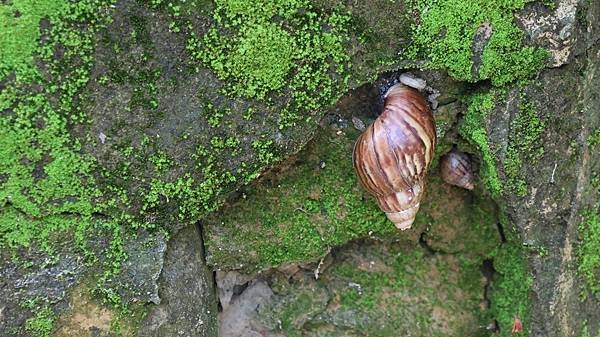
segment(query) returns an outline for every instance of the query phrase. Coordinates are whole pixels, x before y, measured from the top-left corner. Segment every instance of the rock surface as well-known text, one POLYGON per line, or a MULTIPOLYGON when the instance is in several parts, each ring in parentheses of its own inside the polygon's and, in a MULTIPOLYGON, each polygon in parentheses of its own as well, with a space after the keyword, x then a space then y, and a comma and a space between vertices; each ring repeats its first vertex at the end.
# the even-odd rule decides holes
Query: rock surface
POLYGON ((426 248, 416 247, 412 244, 384 243, 367 240, 355 242, 333 252, 329 266, 322 268, 317 280, 311 268, 317 268, 316 264, 302 267, 290 273, 289 270, 275 270, 264 276, 269 279, 270 288, 262 281, 263 292, 272 293, 270 301, 257 300, 251 285, 239 295, 239 301, 234 301, 221 318, 222 328, 243 320, 251 323, 236 324, 236 330, 227 329, 226 336, 343 336, 367 335, 388 336, 409 335, 430 336, 485 335, 489 325, 493 327, 493 321, 480 320, 487 308, 485 294, 486 278, 479 271, 479 265, 460 262, 458 258, 450 254, 429 252, 426 248), (234 318, 226 314, 244 309, 250 297, 256 309, 234 318))
MULTIPOLYGON (((558 40, 554 67, 569 62, 561 68, 543 71, 537 83, 524 88, 526 95, 547 125, 539 143, 544 149, 544 154, 537 160, 524 159, 521 172, 527 184, 527 196, 519 197, 509 191, 505 198, 508 216, 523 235, 524 246, 543 247, 545 254, 534 254, 530 256, 530 264, 534 276, 532 304, 534 319, 531 326, 533 336, 577 336, 587 326, 588 331, 598 331, 600 319, 600 303, 593 296, 580 301, 580 294, 587 292, 577 271, 578 257, 577 248, 580 237, 578 231, 583 211, 593 206, 598 199, 589 183, 598 170, 599 149, 589 146, 589 138, 600 126, 600 99, 597 93, 600 83, 598 76, 600 64, 600 31, 596 23, 600 14, 598 4, 573 1, 560 1, 557 10, 545 22, 560 34, 542 33, 546 26, 540 27, 537 34, 549 42, 558 40), (579 10, 580 23, 574 22, 575 10, 579 10)), ((493 146, 498 149, 497 156, 499 162, 506 161, 509 138, 498 131, 511 133, 515 131, 514 121, 518 110, 519 99, 513 91, 508 97, 506 105, 500 106, 488 116, 488 129, 493 146)))
MULTIPOLYGON (((51 242, 55 250, 49 257, 31 247, 16 252, 20 261, 16 263, 8 252, 2 257, 1 267, 10 277, 2 280, 4 292, 18 294, 2 303, 1 332, 25 335, 58 331, 63 334, 94 328, 94 323, 82 323, 82 330, 75 326, 82 309, 73 308, 78 304, 94 302, 86 296, 67 296, 82 279, 88 280, 78 291, 92 291, 117 307, 133 305, 136 320, 143 316, 145 303, 155 303, 165 310, 158 279, 166 272, 165 249, 171 249, 165 234, 175 235, 179 229, 193 225, 240 185, 252 181, 269 165, 299 150, 311 137, 325 110, 302 107, 287 114, 282 111, 298 88, 281 90, 262 100, 246 98, 226 90, 228 83, 194 57, 190 45, 191 37, 204 35, 215 23, 213 12, 215 4, 203 1, 174 6, 160 1, 94 1, 80 5, 57 2, 56 12, 48 13, 36 7, 21 8, 20 2, 0 4, 16 28, 26 25, 34 31, 30 36, 34 51, 23 60, 33 59, 25 68, 40 68, 35 81, 22 83, 21 69, 5 69, 4 58, 0 71, 1 117, 17 130, 16 136, 10 133, 2 141, 13 143, 17 140, 16 150, 42 148, 35 155, 15 153, 14 163, 0 173, 2 188, 7 180, 22 199, 2 190, 2 225, 11 231, 3 240, 22 235, 27 240, 41 232, 35 229, 24 234, 17 228, 19 221, 43 227, 58 220, 60 228, 69 234, 76 227, 85 229, 75 234, 80 245, 70 247, 51 242), (38 136, 39 131, 54 127, 62 132, 72 149, 58 141, 55 134, 38 136), (34 186, 23 186, 16 168, 35 177, 34 186), (28 107, 24 123, 13 122, 11 116, 28 107), (61 207, 65 200, 83 204, 82 209, 61 207), (39 112, 39 100, 44 103, 43 110, 55 113, 49 117, 39 112), (43 211, 31 210, 30 199, 35 199, 43 211), (45 48, 43 57, 38 55, 37 44, 45 48), (73 191, 66 192, 62 184, 72 185, 73 191), (48 264, 37 264, 38 259, 49 260, 48 264), (63 146, 74 151, 68 157, 63 146), (56 321, 69 328, 54 327, 56 321), (70 174, 63 166, 76 168, 70 174), (54 122, 49 128, 44 120, 54 122), (33 301, 28 308, 22 304, 33 301)), ((358 85, 375 76, 383 67, 374 49, 362 47, 351 51, 355 68, 351 85, 358 85)), ((138 323, 125 320, 107 328, 103 321, 97 333, 108 334, 117 325, 127 326, 126 333, 132 333, 138 323)), ((122 317, 110 306, 96 305, 118 322, 122 317)), ((334 9, 320 4, 321 22, 333 14, 334 9)), ((395 39, 400 31, 385 32, 386 39, 400 45, 408 42, 395 39)), ((327 89, 347 87, 342 78, 336 78, 327 89)), ((325 28, 319 25, 310 28, 310 34, 324 34, 325 28)), ((330 100, 344 94, 339 89, 325 97, 330 100)), ((364 18, 369 16, 368 8, 361 7, 359 13, 364 18)), ((214 320, 204 319, 209 333, 214 320)), ((328 57, 316 53, 308 47, 313 57, 328 57)), ((387 56, 397 51, 385 49, 387 56)))
POLYGON ((161 303, 150 310, 141 325, 137 335, 141 337, 162 336, 217 336, 216 323, 217 304, 211 271, 205 265, 199 230, 196 226, 188 226, 171 239, 160 278, 158 282, 161 303))
MULTIPOLYGON (((351 14, 348 57, 352 65, 347 80, 338 74, 330 84, 357 90, 332 94, 339 102, 329 109, 286 110, 298 87, 285 87, 262 101, 227 92, 238 78, 218 75, 219 61, 206 65, 195 58, 192 38, 212 31, 217 5, 206 1, 167 3, 125 0, 97 5, 111 19, 106 28, 91 31, 91 55, 74 56, 74 63, 60 64, 73 50, 84 49, 87 41, 72 33, 51 54, 62 71, 56 72, 39 57, 40 77, 55 77, 50 81, 15 87, 24 100, 10 99, 17 74, 0 78, 0 116, 3 123, 14 115, 34 115, 53 106, 64 115, 42 115, 27 121, 35 132, 62 125, 78 153, 93 159, 89 176, 78 171, 56 182, 48 178, 65 153, 48 155, 57 137, 44 134, 21 147, 42 147, 39 157, 24 155, 15 162, 28 167, 25 176, 60 191, 50 197, 30 187, 17 188, 0 199, 0 215, 25 229, 50 224, 61 228, 59 218, 88 228, 84 245, 77 231, 53 232, 51 248, 32 243, 0 253, 0 335, 15 336, 257 336, 343 336, 372 335, 509 336, 515 318, 523 321, 523 336, 595 336, 600 328, 600 303, 580 273, 583 213, 597 210, 600 147, 591 145, 599 129, 600 8, 594 1, 556 0, 553 7, 532 1, 513 16, 530 45, 545 47, 551 59, 535 79, 501 82, 486 70, 486 50, 501 28, 487 21, 474 28, 466 73, 465 82, 456 81, 441 70, 418 70, 425 62, 411 48, 411 24, 424 18, 405 2, 312 1, 319 14, 316 42, 335 40, 328 33, 343 26, 345 10, 351 14), (423 204, 413 230, 399 235, 356 182, 348 155, 360 130, 373 121, 381 107, 380 91, 405 72, 426 80, 425 91, 435 112, 439 142, 435 160, 455 145, 475 158, 481 176, 473 193, 442 184, 434 162, 423 204), (72 195, 61 190, 81 174, 81 181, 95 183, 89 195, 72 195), (61 205, 90 198, 84 212, 61 205), (43 97, 50 103, 30 111, 21 108, 43 97), (69 80, 79 69, 84 73, 76 86, 69 80), (62 92, 77 91, 72 101, 64 102, 62 92), (219 310, 211 270, 217 272, 219 310), (42 199, 41 212, 29 204, 42 199), (90 60, 90 74, 81 69, 90 60), (196 225, 200 221, 205 242, 196 225)), ((40 19, 39 45, 50 39, 53 27, 65 28, 49 18, 40 19)), ((229 27, 218 26, 219 33, 234 35, 248 22, 237 18, 229 27)), ((20 173, 0 174, 0 187, 9 189, 20 173)), ((82 33, 95 15, 75 27, 82 33)), ((600 279, 595 268, 590 279, 600 279)), ((443 27, 440 38, 452 30, 443 27)))
POLYGON ((273 292, 266 282, 258 280, 251 282, 243 292, 233 300, 227 308, 220 314, 219 321, 219 336, 226 337, 234 337, 238 336, 257 337, 264 336, 266 329, 263 324, 256 320, 255 316, 258 311, 269 305, 273 296, 273 292))
POLYGON ((7 336, 15 335, 31 315, 33 308, 38 304, 30 299, 37 299, 45 304, 57 303, 66 299, 69 289, 80 281, 86 269, 83 259, 74 252, 68 243, 63 243, 62 252, 57 256, 52 257, 41 251, 31 249, 20 258, 37 262, 26 266, 16 261, 11 261, 9 256, 3 252, 2 260, 5 261, 0 269, 0 293, 1 297, 0 304, 0 335, 7 336), (26 303, 31 300, 29 309, 26 303))

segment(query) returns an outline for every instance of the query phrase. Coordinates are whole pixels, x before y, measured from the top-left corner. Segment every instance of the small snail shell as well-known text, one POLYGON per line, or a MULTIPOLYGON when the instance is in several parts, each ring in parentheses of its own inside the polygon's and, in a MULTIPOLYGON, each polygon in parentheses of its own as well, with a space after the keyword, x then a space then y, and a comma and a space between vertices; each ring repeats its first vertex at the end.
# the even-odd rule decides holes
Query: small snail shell
POLYGON ((466 153, 453 149, 441 158, 440 165, 441 176, 446 183, 464 188, 470 190, 474 189, 474 181, 475 179, 470 157, 466 153))
POLYGON ((436 134, 433 116, 425 99, 418 91, 403 85, 397 84, 390 88, 385 95, 385 100, 382 114, 361 135, 354 146, 353 159, 354 167, 362 184, 376 199, 380 207, 397 228, 402 230, 410 228, 419 208, 424 189, 424 179, 433 157, 436 139, 436 134))

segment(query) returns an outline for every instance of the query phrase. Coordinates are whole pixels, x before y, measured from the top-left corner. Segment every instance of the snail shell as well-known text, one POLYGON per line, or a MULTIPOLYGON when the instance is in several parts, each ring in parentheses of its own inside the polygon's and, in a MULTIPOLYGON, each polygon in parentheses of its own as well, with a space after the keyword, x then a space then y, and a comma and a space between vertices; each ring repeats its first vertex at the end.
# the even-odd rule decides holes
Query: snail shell
POLYGON ((441 176, 446 183, 464 188, 470 190, 474 189, 474 183, 475 177, 473 171, 473 167, 469 155, 463 152, 453 149, 441 158, 440 165, 441 176))
POLYGON ((424 190, 424 179, 433 157, 436 139, 434 118, 424 97, 417 90, 398 84, 390 88, 384 96, 385 100, 382 114, 361 134, 355 145, 353 155, 353 164, 361 183, 376 199, 379 206, 396 227, 402 230, 410 228, 418 211, 424 190))

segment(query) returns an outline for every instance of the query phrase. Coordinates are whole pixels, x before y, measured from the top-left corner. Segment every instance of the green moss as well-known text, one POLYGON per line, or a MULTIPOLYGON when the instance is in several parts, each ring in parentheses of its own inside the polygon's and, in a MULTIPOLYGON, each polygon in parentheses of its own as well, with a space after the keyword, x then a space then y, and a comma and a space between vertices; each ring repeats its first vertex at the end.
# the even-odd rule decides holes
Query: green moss
POLYGON ((413 5, 420 16, 419 24, 413 27, 413 37, 414 45, 410 51, 415 55, 422 55, 429 61, 428 66, 435 69, 446 69, 454 79, 472 81, 490 79, 494 85, 500 86, 516 80, 526 79, 539 72, 548 54, 542 49, 531 47, 522 47, 523 33, 514 22, 513 13, 523 8, 530 0, 508 0, 496 1, 476 0, 472 1, 450 0, 416 0, 413 5), (478 73, 474 74, 474 39, 483 37, 486 24, 492 32, 485 44, 481 58, 481 66, 478 73))
POLYGON ((599 196, 600 194, 600 174, 597 172, 593 172, 592 174, 591 185, 595 190, 595 191, 599 196))
POLYGON ((504 171, 508 179, 507 183, 507 187, 517 195, 522 197, 527 195, 527 185, 524 179, 520 175, 520 171, 522 166, 522 162, 519 154, 514 147, 510 147, 507 149, 506 160, 504 166, 504 171))
POLYGON ((596 145, 600 144, 600 128, 599 128, 589 135, 587 142, 589 147, 591 148, 595 148, 596 145))
POLYGON ((481 177, 489 191, 496 197, 500 196, 505 187, 520 196, 527 195, 527 186, 521 172, 524 160, 534 164, 542 157, 544 150, 540 143, 540 139, 545 129, 545 122, 539 117, 535 108, 527 99, 526 94, 521 94, 518 114, 511 123, 511 132, 509 136, 506 156, 503 167, 506 178, 506 186, 503 186, 498 174, 498 168, 495 160, 495 156, 489 142, 485 122, 487 114, 491 112, 497 101, 507 96, 502 89, 493 89, 487 92, 473 94, 466 98, 467 111, 461 122, 459 129, 460 135, 479 151, 482 158, 482 164, 480 170, 481 177))
POLYGON ((307 3, 301 0, 286 1, 278 0, 263 1, 251 0, 222 0, 217 3, 224 11, 221 13, 216 13, 215 19, 221 23, 224 19, 229 20, 234 24, 239 24, 244 20, 268 21, 275 15, 288 19, 292 18, 301 8, 305 7, 307 3))
POLYGON ((268 165, 278 160, 277 156, 272 152, 273 142, 272 140, 256 140, 252 143, 252 147, 253 147, 257 153, 260 162, 264 164, 264 165, 268 165))
MULTIPOLYGON (((236 94, 248 97, 254 97, 263 98, 267 92, 280 89, 285 85, 288 74, 293 65, 293 57, 295 50, 294 41, 288 33, 280 27, 271 23, 263 23, 247 27, 240 39, 236 48, 222 60, 218 59, 211 62, 211 67, 217 70, 219 77, 225 80, 234 81, 241 84, 235 87, 236 94)), ((215 30, 212 36, 218 38, 215 30)))
POLYGON ((590 293, 596 295, 600 295, 600 280, 599 276, 600 266, 600 255, 597 254, 600 249, 600 216, 599 212, 587 211, 583 215, 583 220, 579 227, 579 233, 581 242, 578 251, 579 260, 578 271, 583 278, 586 286, 590 293))
POLYGON ((524 197, 527 193, 527 186, 525 181, 521 174, 523 160, 533 164, 537 163, 543 154, 544 150, 539 140, 545 129, 545 124, 538 116, 534 106, 528 102, 526 96, 522 93, 519 112, 511 124, 511 130, 504 168, 507 179, 507 187, 518 195, 524 197))
MULTIPOLYGON (((76 231, 76 237, 82 237, 91 224, 91 215, 99 209, 93 201, 102 194, 95 186, 95 181, 91 173, 94 169, 93 159, 79 154, 79 144, 71 140, 67 131, 69 121, 81 120, 81 112, 71 104, 80 88, 86 83, 91 65, 90 59, 86 56, 92 49, 91 35, 102 25, 106 23, 106 15, 97 15, 108 3, 90 1, 74 4, 64 5, 61 14, 64 18, 60 20, 51 16, 53 28, 44 47, 37 47, 36 52, 49 63, 47 71, 51 77, 58 77, 68 59, 79 69, 69 74, 60 82, 44 78, 27 78, 32 83, 12 82, 2 92, 2 108, 12 110, 13 114, 5 114, 0 117, 0 173, 4 178, 0 183, 1 228, 0 246, 15 247, 19 245, 27 246, 36 241, 49 248, 47 239, 51 233, 72 230, 76 231), (90 25, 88 32, 78 28, 81 20, 87 20, 88 16, 97 16, 96 26, 90 25), (53 59, 51 53, 54 48, 63 48, 63 58, 53 59), (42 92, 27 89, 31 83, 47 88, 42 92)), ((31 17, 48 8, 44 1, 21 8, 25 17, 31 17)), ((2 50, 11 49, 13 45, 3 40, 2 50)), ((37 39, 38 35, 29 33, 28 38, 37 39)), ((16 72, 25 67, 9 69, 16 72)), ((24 44, 37 42, 24 40, 24 44)), ((12 35, 18 32, 8 30, 12 35)))
POLYGON ((381 243, 361 242, 336 252, 336 264, 324 270, 317 281, 305 279, 299 282, 276 281, 275 290, 281 301, 272 308, 262 308, 265 321, 286 336, 315 335, 339 335, 342 330, 344 335, 385 336, 412 335, 417 336, 485 336, 486 332, 482 327, 486 324, 479 306, 482 291, 478 263, 463 264, 451 255, 429 255, 418 247, 396 244, 385 245, 381 243), (281 318, 282 324, 276 325, 274 321, 281 318))
POLYGON ((323 297, 319 298, 315 298, 315 296, 322 296, 326 295, 317 293, 316 295, 314 291, 300 291, 299 293, 294 295, 292 300, 286 301, 284 308, 281 313, 281 329, 286 332, 286 336, 294 337, 302 335, 299 329, 301 329, 304 322, 307 318, 319 313, 322 310, 320 306, 323 304, 323 297))
MULTIPOLYGON (((19 1, 0 5, 3 16, 10 10, 18 8, 21 16, 29 26, 25 33, 20 22, 2 29, 0 51, 14 58, 7 57, 2 65, 2 75, 16 73, 15 79, 8 78, 0 93, 0 108, 8 112, 0 115, 0 204, 0 248, 15 251, 21 247, 39 246, 52 256, 59 237, 73 238, 81 254, 87 258, 89 263, 99 263, 101 271, 99 284, 117 274, 124 258, 123 245, 124 227, 132 223, 124 216, 116 215, 105 220, 98 220, 95 214, 104 212, 122 198, 122 194, 115 193, 114 199, 98 189, 94 172, 99 169, 92 157, 81 154, 81 145, 70 137, 69 128, 86 121, 86 115, 83 105, 75 103, 83 100, 79 93, 89 80, 95 34, 110 21, 110 8, 112 1, 87 0, 76 2, 19 1), (87 244, 91 236, 105 230, 109 233, 110 243, 105 252, 107 258, 100 262, 87 244), (50 28, 40 39, 39 21, 46 13, 50 28), (17 50, 10 35, 18 36, 22 50, 17 50)), ((30 330, 43 335, 51 332, 52 317, 48 308, 30 320, 30 330)))
POLYGON ((391 264, 394 268, 390 272, 364 272, 349 264, 342 264, 336 267, 334 273, 359 286, 346 288, 340 294, 340 304, 349 308, 363 308, 367 310, 371 310, 380 305, 381 298, 386 290, 393 291, 405 290, 416 279, 421 279, 425 276, 427 268, 423 268, 414 264, 426 263, 423 252, 419 250, 414 250, 406 254, 397 255, 391 264))
POLYGON ((226 80, 228 94, 270 102, 273 97, 287 96, 293 98, 282 109, 280 128, 291 126, 300 118, 302 112, 317 110, 336 101, 347 88, 349 57, 346 53, 348 16, 335 12, 329 14, 319 13, 306 0, 257 2, 256 1, 217 1, 214 12, 215 26, 201 37, 196 37, 190 32, 187 48, 194 57, 213 70, 221 80, 226 80))
MULTIPOLYGON (((372 233, 393 233, 394 229, 373 202, 366 203, 361 200, 364 196, 356 180, 351 162, 346 155, 352 151, 352 142, 345 138, 326 133, 310 145, 308 150, 303 151, 302 164, 283 174, 278 175, 277 182, 252 190, 246 194, 246 198, 233 206, 227 207, 216 217, 211 217, 207 222, 216 222, 215 226, 207 224, 207 230, 219 232, 210 234, 207 243, 212 255, 212 262, 219 266, 238 267, 241 262, 246 268, 254 270, 269 266, 290 262, 311 260, 322 256, 332 247, 372 233), (227 239, 226 247, 235 247, 236 253, 219 249, 220 241, 227 239), (244 252, 244 260, 239 260, 237 249, 244 252), (318 146, 318 155, 310 155, 308 151, 314 150, 318 146)), ((257 150, 261 161, 267 163, 273 160, 269 151, 270 141, 253 143, 257 150)))
POLYGON ((459 129, 459 134, 480 152, 482 158, 482 162, 480 170, 480 176, 488 190, 496 197, 499 197, 502 191, 502 184, 499 178, 495 159, 489 144, 486 128, 484 122, 487 115, 494 108, 496 98, 499 92, 495 91, 491 91, 486 93, 478 93, 467 97, 467 111, 461 122, 459 129))
POLYGON ((500 336, 512 336, 512 329, 515 318, 520 319, 523 325, 522 336, 528 336, 531 323, 530 316, 531 298, 531 287, 533 283, 533 279, 529 272, 525 253, 522 247, 516 242, 509 241, 501 246, 492 254, 494 267, 498 274, 497 274, 492 283, 490 289, 490 297, 491 311, 498 323, 500 332, 500 336))
POLYGON ((46 307, 35 313, 33 317, 27 320, 25 324, 25 330, 30 333, 35 337, 50 337, 54 329, 54 325, 56 318, 54 312, 50 308, 46 307))
POLYGON ((49 18, 52 22, 64 14, 68 5, 68 1, 43 0, 14 0, 0 5, 0 82, 9 74, 14 73, 18 82, 26 82, 32 80, 40 75, 34 64, 34 54, 39 48, 38 43, 40 36, 40 21, 44 18, 49 18))
POLYGON ((134 85, 133 89, 132 96, 129 102, 129 108, 132 110, 137 108, 154 109, 158 108, 157 93, 157 82, 160 77, 160 71, 156 70, 141 70, 141 71, 128 75, 123 76, 122 80, 128 81, 134 85))
POLYGON ((150 162, 152 162, 156 171, 160 173, 165 171, 172 167, 175 163, 169 158, 167 154, 162 151, 157 151, 149 158, 150 162))
MULTIPOLYGON (((580 337, 592 337, 588 329, 588 324, 587 320, 586 320, 583 325, 583 327, 581 332, 580 337)), ((596 335, 596 337, 600 337, 600 330, 599 330, 596 335)))
MULTIPOLYGON (((465 195, 455 187, 448 189, 448 185, 436 174, 434 169, 426 183, 427 190, 414 224, 427 224, 424 237, 427 241, 429 246, 436 251, 451 254, 459 254, 468 260, 478 256, 486 256, 498 247, 500 240, 497 228, 498 218, 498 211, 494 202, 488 195, 476 193, 465 200, 465 195)), ((483 262, 476 259, 478 263, 483 262)))

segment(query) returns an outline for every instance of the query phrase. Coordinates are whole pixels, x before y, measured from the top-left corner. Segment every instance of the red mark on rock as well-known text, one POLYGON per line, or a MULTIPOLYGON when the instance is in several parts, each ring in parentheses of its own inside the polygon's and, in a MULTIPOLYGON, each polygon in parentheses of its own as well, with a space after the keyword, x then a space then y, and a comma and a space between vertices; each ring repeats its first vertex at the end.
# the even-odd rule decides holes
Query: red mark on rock
POLYGON ((512 333, 520 333, 522 330, 522 323, 520 319, 516 317, 515 317, 512 330, 512 333))

